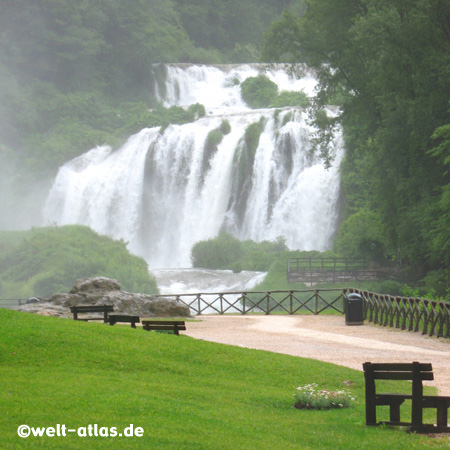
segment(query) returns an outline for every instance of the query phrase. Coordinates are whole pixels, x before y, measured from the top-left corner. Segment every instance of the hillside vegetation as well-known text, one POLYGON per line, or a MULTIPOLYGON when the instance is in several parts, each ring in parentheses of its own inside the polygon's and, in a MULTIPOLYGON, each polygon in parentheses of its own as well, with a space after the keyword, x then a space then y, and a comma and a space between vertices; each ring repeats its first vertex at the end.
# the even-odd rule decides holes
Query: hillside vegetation
POLYGON ((343 222, 335 245, 340 255, 353 257, 368 256, 381 263, 388 260, 408 269, 410 277, 422 283, 433 284, 438 294, 447 297, 450 291, 450 173, 449 169, 450 127, 450 58, 450 2, 437 0, 416 0, 396 2, 373 0, 305 0, 306 11, 301 15, 285 11, 282 19, 273 24, 266 36, 263 58, 268 61, 302 62, 316 70, 320 88, 315 107, 318 113, 316 123, 321 130, 316 148, 325 158, 329 158, 329 137, 340 123, 344 131, 346 155, 341 168, 344 198, 343 222), (339 118, 326 120, 321 109, 328 104, 338 104, 342 110, 339 118))
POLYGON ((69 291, 77 279, 86 277, 103 276, 117 279, 121 285, 122 289, 131 292, 150 293, 158 293, 155 279, 149 275, 147 263, 142 259, 129 253, 124 241, 116 241, 106 236, 99 235, 85 226, 72 226, 39 228, 28 231, 0 231, 0 298, 48 297, 55 293, 69 291))
MULTIPOLYGON (((321 449, 372 450, 382 447, 394 450, 415 449, 448 449, 448 439, 417 435, 387 428, 367 427, 364 423, 364 379, 362 372, 317 361, 197 340, 184 336, 175 336, 128 327, 89 323, 46 317, 0 309, 0 352, 2 356, 0 371, 2 383, 0 426, 0 444, 2 449, 20 448, 41 449, 120 449, 187 450, 321 449), (295 387, 316 382, 321 389, 336 390, 349 386, 356 400, 354 407, 331 410, 298 410, 293 407, 295 387), (64 423, 68 429, 85 430, 86 438, 71 432, 65 436, 20 438, 16 432, 22 423, 31 427, 53 427, 64 423), (88 425, 101 427, 114 427, 121 432, 132 424, 143 429, 142 437, 105 437, 88 435, 88 425)), ((391 382, 387 387, 391 392, 395 385, 391 382)))

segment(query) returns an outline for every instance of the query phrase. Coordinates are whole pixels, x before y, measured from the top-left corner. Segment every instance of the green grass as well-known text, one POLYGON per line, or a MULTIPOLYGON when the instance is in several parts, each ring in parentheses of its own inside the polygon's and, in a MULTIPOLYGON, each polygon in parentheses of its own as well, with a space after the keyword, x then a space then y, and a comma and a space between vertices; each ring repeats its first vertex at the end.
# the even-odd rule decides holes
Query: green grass
POLYGON ((0 379, 2 388, 0 398, 0 448, 85 449, 213 449, 346 449, 448 449, 448 440, 407 434, 397 429, 365 427, 365 423, 363 373, 330 364, 273 353, 211 343, 186 337, 149 332, 125 326, 112 326, 39 316, 0 309, 0 379), (298 385, 314 382, 323 388, 333 390, 345 387, 344 380, 352 382, 351 390, 358 397, 355 406, 348 409, 320 411, 297 410, 293 406, 293 392, 298 385), (100 427, 116 427, 121 430, 131 424, 144 429, 144 437, 80 437, 70 432, 66 437, 31 437, 24 439, 17 437, 17 427, 22 424, 44 427, 64 424, 71 429, 96 424, 100 427))

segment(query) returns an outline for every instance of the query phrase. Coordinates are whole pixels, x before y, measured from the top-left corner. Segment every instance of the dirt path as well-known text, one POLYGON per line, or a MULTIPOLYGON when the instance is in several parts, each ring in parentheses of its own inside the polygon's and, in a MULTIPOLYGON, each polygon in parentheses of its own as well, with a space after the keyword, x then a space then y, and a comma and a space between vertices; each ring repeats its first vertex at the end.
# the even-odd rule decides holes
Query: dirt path
POLYGON ((362 326, 346 326, 343 316, 226 316, 205 315, 199 317, 199 322, 188 322, 185 334, 195 338, 221 343, 281 353, 325 361, 362 371, 362 363, 366 361, 377 362, 432 362, 436 380, 430 384, 437 387, 441 395, 450 395, 450 342, 416 333, 399 330, 366 323, 362 326))

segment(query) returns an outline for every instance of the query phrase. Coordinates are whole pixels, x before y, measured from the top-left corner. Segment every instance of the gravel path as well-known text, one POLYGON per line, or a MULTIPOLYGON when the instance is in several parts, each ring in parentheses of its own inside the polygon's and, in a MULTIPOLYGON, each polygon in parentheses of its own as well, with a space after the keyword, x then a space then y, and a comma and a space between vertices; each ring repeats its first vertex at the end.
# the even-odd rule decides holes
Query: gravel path
POLYGON ((300 357, 311 358, 344 366, 362 371, 362 365, 365 361, 376 362, 432 362, 435 375, 435 380, 429 384, 437 387, 440 395, 450 395, 450 341, 426 336, 420 334, 366 323, 362 326, 346 326, 344 316, 297 316, 279 316, 275 315, 261 316, 204 315, 198 317, 199 322, 187 322, 187 331, 182 333, 192 337, 209 341, 287 354, 300 357))

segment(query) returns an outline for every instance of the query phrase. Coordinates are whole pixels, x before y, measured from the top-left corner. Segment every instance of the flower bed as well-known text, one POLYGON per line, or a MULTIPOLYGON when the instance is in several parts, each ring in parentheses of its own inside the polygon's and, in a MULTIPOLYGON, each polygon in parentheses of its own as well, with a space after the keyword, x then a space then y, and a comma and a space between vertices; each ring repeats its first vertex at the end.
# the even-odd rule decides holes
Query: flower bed
POLYGON ((348 389, 344 389, 336 391, 331 391, 324 389, 318 389, 317 383, 313 383, 298 387, 294 395, 295 402, 294 406, 299 409, 322 409, 343 408, 351 406, 351 402, 355 400, 355 398, 348 389))

